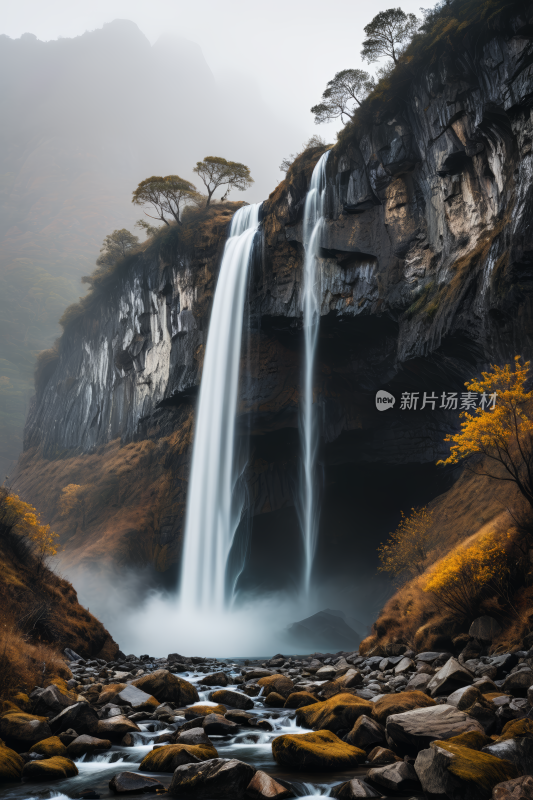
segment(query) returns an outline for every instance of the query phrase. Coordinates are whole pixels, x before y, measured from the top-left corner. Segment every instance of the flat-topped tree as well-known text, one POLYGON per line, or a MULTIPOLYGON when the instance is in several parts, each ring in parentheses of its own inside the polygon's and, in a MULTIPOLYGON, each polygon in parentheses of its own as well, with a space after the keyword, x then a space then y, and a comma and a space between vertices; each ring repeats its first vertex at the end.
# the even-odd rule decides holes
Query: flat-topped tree
POLYGON ((143 212, 152 219, 159 219, 167 225, 171 224, 166 216, 172 216, 177 223, 181 224, 180 213, 184 206, 191 203, 197 203, 201 197, 192 183, 176 175, 162 176, 153 176, 141 182, 133 193, 132 203, 143 207, 151 206, 155 212, 156 216, 143 212))
POLYGON ((357 69, 347 69, 339 72, 328 82, 327 87, 322 96, 322 102, 311 108, 311 113, 315 114, 315 123, 318 124, 338 118, 345 124, 344 116, 353 121, 356 108, 361 105, 362 100, 367 96, 374 86, 374 82, 368 72, 357 69))
POLYGON ((251 176, 249 168, 242 163, 229 161, 219 157, 206 157, 203 161, 197 162, 196 166, 193 171, 198 174, 205 186, 207 191, 207 196, 206 207, 210 205, 211 199, 215 191, 222 186, 227 186, 227 190, 223 198, 225 200, 233 188, 243 191, 250 187, 254 182, 251 176))

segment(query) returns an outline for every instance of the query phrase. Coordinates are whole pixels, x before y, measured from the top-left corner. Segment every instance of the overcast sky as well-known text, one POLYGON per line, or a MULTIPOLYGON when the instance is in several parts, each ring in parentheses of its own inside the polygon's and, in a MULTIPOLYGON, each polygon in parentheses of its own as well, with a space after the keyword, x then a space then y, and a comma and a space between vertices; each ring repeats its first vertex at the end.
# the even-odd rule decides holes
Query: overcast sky
MULTIPOLYGON (((363 65, 359 54, 364 36, 363 29, 375 14, 396 4, 396 0, 375 0, 371 3, 354 0, 337 0, 333 3, 315 0, 271 0, 262 3, 245 0, 94 0, 18 0, 3 3, 0 32, 16 39, 28 31, 43 40, 78 36, 118 17, 134 21, 153 44, 162 33, 173 33, 199 43, 217 81, 232 80, 242 87, 243 104, 250 93, 257 94, 288 123, 287 154, 294 152, 312 134, 319 133, 332 142, 340 124, 315 126, 309 108, 319 101, 328 81, 339 70, 347 68, 374 68, 363 65)), ((419 14, 419 0, 403 0, 401 6, 405 11, 419 14)), ((171 85, 172 75, 163 77, 171 85)), ((275 182, 283 176, 276 173, 275 182)))

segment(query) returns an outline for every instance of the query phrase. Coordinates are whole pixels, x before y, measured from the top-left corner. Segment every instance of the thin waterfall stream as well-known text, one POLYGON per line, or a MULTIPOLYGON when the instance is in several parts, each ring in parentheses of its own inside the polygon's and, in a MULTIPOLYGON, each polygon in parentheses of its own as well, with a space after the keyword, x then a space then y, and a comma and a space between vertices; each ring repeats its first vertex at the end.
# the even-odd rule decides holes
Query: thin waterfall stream
POLYGON ((235 502, 234 489, 238 478, 235 449, 235 431, 244 307, 248 270, 255 236, 258 229, 260 204, 241 207, 233 217, 229 237, 226 243, 216 288, 204 360, 196 419, 192 461, 188 494, 180 592, 181 606, 196 610, 222 609, 226 604, 227 562, 242 511, 241 504, 235 502))
POLYGON ((316 351, 320 319, 320 306, 321 298, 320 275, 318 267, 318 254, 324 221, 324 205, 326 182, 326 166, 329 150, 321 156, 314 169, 304 206, 303 239, 305 254, 302 297, 303 301, 303 321, 305 348, 303 384, 303 402, 300 407, 300 427, 302 459, 299 506, 304 548, 303 595, 309 594, 318 533, 319 515, 317 484, 317 455, 319 434, 316 405, 313 390, 316 351))

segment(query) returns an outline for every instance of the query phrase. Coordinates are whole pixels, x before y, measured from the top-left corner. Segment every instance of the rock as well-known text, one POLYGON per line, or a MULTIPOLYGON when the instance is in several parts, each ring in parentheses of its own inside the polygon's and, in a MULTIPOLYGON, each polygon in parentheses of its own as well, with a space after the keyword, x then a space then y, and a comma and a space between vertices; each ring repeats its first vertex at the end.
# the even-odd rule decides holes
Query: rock
POLYGON ((385 728, 375 720, 368 716, 364 715, 359 717, 351 731, 343 738, 345 742, 368 752, 378 746, 382 746, 386 745, 386 737, 385 728))
POLYGON ((449 695, 457 689, 470 684, 474 681, 472 673, 462 666, 453 656, 432 678, 427 687, 428 690, 433 697, 440 695, 449 695))
POLYGON ((414 792, 420 791, 420 783, 416 772, 412 765, 404 761, 400 761, 393 764, 381 767, 371 768, 367 774, 367 779, 388 791, 393 793, 414 792))
POLYGON ((272 741, 272 752, 277 763, 281 766, 287 768, 308 771, 334 771, 352 768, 366 759, 364 751, 345 743, 329 730, 320 730, 316 732, 304 734, 290 734, 277 737, 272 741))
POLYGON ((273 726, 268 720, 264 719, 258 719, 254 722, 249 723, 253 726, 261 730, 271 731, 274 730, 273 726))
POLYGON ((62 692, 55 684, 51 684, 44 689, 40 690, 38 696, 33 701, 32 711, 37 715, 46 715, 52 713, 54 716, 58 714, 65 708, 74 704, 75 700, 62 692))
POLYGON ((112 745, 110 739, 101 739, 84 734, 79 736, 67 746, 66 751, 68 757, 74 760, 87 753, 98 753, 110 749, 112 745))
POLYGON ((63 757, 56 756, 48 759, 31 761, 25 764, 22 773, 22 778, 28 780, 35 781, 46 780, 44 781, 58 780, 73 777, 78 774, 78 770, 76 766, 70 759, 63 757))
POLYGON ((518 662, 518 657, 513 653, 507 653, 500 656, 495 656, 490 658, 490 666, 496 667, 497 671, 496 678, 499 680, 505 677, 505 673, 508 673, 518 662))
POLYGON ((24 761, 19 754, 10 748, 0 744, 0 782, 6 782, 17 781, 21 778, 24 765, 24 761))
POLYGON ((284 704, 285 708, 297 709, 306 706, 311 705, 317 702, 317 700, 313 695, 308 692, 302 691, 291 693, 287 698, 284 704))
POLYGON ((203 728, 207 735, 229 735, 237 733, 239 726, 222 715, 213 713, 205 716, 203 719, 203 728))
POLYGON ((121 794, 134 794, 153 793, 158 790, 164 792, 165 788, 161 782, 154 778, 141 775, 137 772, 121 772, 114 776, 109 783, 109 787, 114 793, 121 794))
POLYGON ((451 693, 448 697, 446 701, 448 705, 452 705, 457 707, 461 699, 465 693, 471 689, 471 685, 467 685, 460 688, 451 693))
POLYGON ((416 757, 414 768, 426 796, 431 797, 446 797, 452 800, 461 796, 459 789, 460 785, 458 781, 449 770, 454 757, 452 753, 447 750, 435 746, 422 750, 416 757))
POLYGON ((515 779, 497 784, 492 791, 492 796, 493 800, 532 800, 533 796, 533 778, 528 775, 524 775, 515 779))
POLYGON ((416 661, 419 662, 427 663, 431 664, 443 654, 441 652, 431 651, 426 651, 416 655, 416 661))
POLYGON ((202 684, 209 686, 219 686, 226 687, 229 683, 227 675, 223 672, 219 672, 204 676, 202 679, 202 684))
POLYGON ((253 777, 246 789, 245 796, 246 800, 280 800, 293 796, 292 791, 287 789, 266 773, 259 769, 253 777))
POLYGON ((264 702, 266 706, 280 708, 284 707, 285 699, 284 697, 276 692, 270 692, 266 697, 264 702))
POLYGON ((471 731, 446 739, 447 743, 456 744, 476 750, 482 750, 482 748, 488 744, 491 744, 493 740, 488 736, 478 731, 471 731))
POLYGON ((533 737, 533 721, 529 719, 519 719, 507 722, 504 726, 501 734, 496 741, 500 742, 512 738, 533 737))
POLYGON ((296 718, 299 725, 316 730, 328 730, 334 733, 341 730, 351 730, 357 719, 364 714, 370 715, 374 707, 372 703, 354 695, 344 693, 337 695, 330 699, 297 709, 296 718))
POLYGON ((294 690, 294 682, 289 678, 282 675, 273 675, 271 676, 261 678, 257 681, 258 685, 264 689, 264 694, 267 695, 271 692, 275 692, 283 697, 284 701, 294 690))
POLYGON ((429 674, 421 673, 417 673, 411 678, 406 686, 406 691, 419 691, 425 693, 427 689, 428 685, 431 680, 432 676, 429 674))
POLYGON ((332 697, 344 691, 343 687, 341 685, 337 680, 327 682, 320 687, 318 692, 318 696, 320 700, 330 699, 332 697))
POLYGON ((83 657, 79 655, 74 651, 70 648, 65 648, 63 652, 69 661, 83 661, 83 657))
POLYGON ((126 685, 117 695, 115 701, 118 705, 130 705, 134 711, 154 711, 160 704, 158 700, 137 687, 133 685, 126 685))
POLYGON ((194 686, 185 680, 174 675, 167 670, 159 669, 150 674, 133 681, 133 685, 156 698, 160 703, 165 702, 171 702, 175 703, 179 706, 187 706, 193 704, 199 700, 198 692, 194 686))
POLYGON ((254 708, 254 702, 246 695, 236 691, 226 690, 217 690, 210 694, 209 699, 214 702, 238 709, 247 710, 254 708))
POLYGON ((498 758, 503 759, 514 764, 520 774, 533 775, 533 738, 527 737, 521 738, 511 738, 484 746, 482 752, 487 753, 498 758))
POLYGON ((481 616, 473 621, 469 630, 469 635, 483 642, 490 642, 500 634, 502 630, 501 625, 493 617, 487 616, 481 616))
POLYGON ((236 723, 238 725, 247 726, 257 719, 256 716, 245 711, 239 710, 229 710, 224 714, 225 718, 232 722, 236 723))
POLYGON ((400 675, 413 670, 415 666, 414 662, 409 658, 405 657, 395 666, 394 671, 395 675, 400 675))
POLYGON ((486 706, 488 705, 476 702, 471 706, 464 710, 469 716, 480 724, 485 734, 490 735, 495 732, 498 725, 498 718, 494 710, 486 706))
POLYGON ((345 689, 352 688, 363 685, 363 676, 359 670, 353 669, 349 669, 345 674, 341 676, 336 678, 336 682, 338 683, 341 688, 341 691, 345 689))
POLYGON ((213 746, 211 741, 203 728, 199 727, 182 732, 179 728, 173 736, 172 743, 178 744, 205 745, 211 747, 213 746))
POLYGON ((316 675, 316 679, 323 681, 328 681, 334 679, 336 674, 336 671, 334 667, 330 665, 321 667, 317 670, 316 675))
POLYGON ((533 671, 530 669, 512 673, 506 677, 502 686, 503 693, 510 693, 516 696, 523 697, 527 697, 529 687, 533 685, 533 671))
POLYGON ((67 748, 58 737, 53 736, 43 740, 31 746, 31 752, 37 753, 49 757, 58 756, 67 757, 67 748))
POLYGON ((246 681, 255 680, 265 677, 272 676, 273 672, 267 669, 254 669, 246 672, 244 677, 246 681))
POLYGON ((97 704, 100 705, 105 705, 108 703, 116 703, 116 700, 120 692, 132 685, 124 683, 112 683, 103 688, 98 697, 97 704))
POLYGON ((340 800, 355 800, 355 798, 374 797, 381 797, 381 793, 376 791, 362 779, 354 778, 350 780, 334 787, 331 793, 331 797, 337 798, 340 800))
POLYGON ((34 744, 52 736, 52 731, 45 717, 38 717, 22 712, 9 712, 0 717, 0 737, 9 746, 13 745, 17 749, 27 750, 34 744))
POLYGON ((407 691, 383 696, 373 704, 373 710, 372 715, 379 723, 384 724, 389 716, 420 708, 433 707, 436 705, 434 700, 422 692, 416 691, 407 691))
POLYGON ((71 728, 75 730, 78 734, 87 734, 93 736, 97 734, 99 722, 97 713, 86 702, 78 702, 64 710, 50 721, 50 725, 51 731, 55 734, 63 732, 71 728))
POLYGON ((393 763, 402 760, 394 754, 392 750, 380 746, 376 747, 368 754, 367 761, 375 766, 393 763))
POLYGON ((176 796, 183 800, 240 800, 245 797, 245 792, 255 773, 254 767, 235 759, 221 759, 217 758, 198 764, 190 764, 178 767, 175 771, 168 792, 169 796, 176 796))
POLYGON ((461 733, 472 731, 484 732, 481 725, 464 713, 452 706, 444 705, 437 705, 429 708, 421 708, 390 716, 387 721, 386 727, 387 737, 397 747, 400 754, 416 755, 419 751, 428 747, 432 741, 437 740, 448 739, 461 733))
POLYGON ((155 748, 146 755, 139 766, 139 772, 172 772, 178 767, 186 764, 199 762, 218 758, 218 753, 212 744, 207 745, 203 744, 199 745, 195 745, 180 743, 176 744, 165 745, 155 748))
POLYGON ((140 729, 137 724, 122 715, 118 715, 98 722, 97 733, 98 738, 103 739, 107 739, 118 742, 127 733, 138 732, 140 729))

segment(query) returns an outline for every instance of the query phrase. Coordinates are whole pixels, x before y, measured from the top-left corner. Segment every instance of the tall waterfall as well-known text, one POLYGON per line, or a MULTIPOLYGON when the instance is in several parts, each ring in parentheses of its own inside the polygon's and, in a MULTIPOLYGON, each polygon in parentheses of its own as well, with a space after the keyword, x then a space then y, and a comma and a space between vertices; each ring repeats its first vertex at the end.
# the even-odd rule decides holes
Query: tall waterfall
POLYGON ((324 202, 326 183, 326 163, 329 155, 328 151, 321 156, 314 169, 304 207, 303 240, 305 255, 303 282, 303 320, 305 343, 304 378, 303 383, 303 402, 300 406, 300 424, 302 448, 302 466, 300 484, 300 519, 304 543, 304 592, 309 594, 313 563, 317 541, 319 518, 319 511, 316 468, 318 443, 318 425, 316 406, 313 401, 313 386, 315 359, 319 328, 321 295, 320 274, 317 263, 321 234, 324 223, 324 202))
POLYGON ((192 462, 188 492, 180 593, 182 606, 204 610, 224 608, 226 600, 226 565, 242 510, 235 507, 233 493, 238 474, 235 453, 235 422, 237 405, 243 317, 248 269, 255 235, 258 229, 260 204, 241 207, 233 217, 229 237, 226 243, 215 294, 204 360, 196 420, 192 462))

